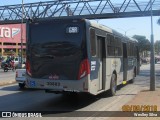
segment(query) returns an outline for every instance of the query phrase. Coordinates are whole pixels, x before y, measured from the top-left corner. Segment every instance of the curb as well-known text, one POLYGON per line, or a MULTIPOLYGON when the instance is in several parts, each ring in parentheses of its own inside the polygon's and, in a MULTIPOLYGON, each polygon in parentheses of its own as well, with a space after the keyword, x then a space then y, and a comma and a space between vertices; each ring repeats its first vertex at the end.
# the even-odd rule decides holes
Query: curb
POLYGON ((6 81, 8 80, 0 82, 0 86, 8 85, 16 83, 16 81, 14 80, 6 81))

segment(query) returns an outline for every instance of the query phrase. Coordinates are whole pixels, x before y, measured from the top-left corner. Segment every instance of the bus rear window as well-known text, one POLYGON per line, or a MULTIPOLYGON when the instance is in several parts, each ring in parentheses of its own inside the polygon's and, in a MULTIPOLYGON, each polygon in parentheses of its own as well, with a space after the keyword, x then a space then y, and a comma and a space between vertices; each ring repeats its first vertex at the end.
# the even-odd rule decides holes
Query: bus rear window
POLYGON ((77 46, 80 46, 82 42, 84 32, 82 31, 84 26, 83 27, 83 23, 77 23, 75 26, 74 23, 68 22, 61 22, 63 21, 56 22, 52 21, 54 22, 48 22, 44 23, 44 22, 38 24, 34 24, 34 23, 30 25, 30 39, 29 39, 31 44, 42 44, 49 43, 53 44, 56 43, 60 43, 64 42, 71 43, 77 46))
POLYGON ((90 42, 91 46, 90 51, 91 49, 91 55, 94 56, 96 55, 96 46, 95 35, 95 31, 92 27, 90 30, 90 42))

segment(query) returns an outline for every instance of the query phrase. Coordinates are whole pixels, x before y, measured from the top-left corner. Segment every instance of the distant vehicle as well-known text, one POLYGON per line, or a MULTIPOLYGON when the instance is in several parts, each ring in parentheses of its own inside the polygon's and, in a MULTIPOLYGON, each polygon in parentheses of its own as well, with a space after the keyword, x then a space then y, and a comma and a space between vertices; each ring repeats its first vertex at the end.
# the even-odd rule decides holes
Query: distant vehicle
POLYGON ((150 62, 150 58, 146 57, 142 58, 141 59, 142 64, 149 64, 150 62))
MULTIPOLYGON (((13 61, 14 63, 15 68, 17 69, 19 64, 21 63, 21 57, 15 57, 13 61)), ((5 59, 1 62, 1 68, 3 69, 6 62, 7 58, 3 58, 5 59)), ((22 58, 22 64, 25 64, 26 63, 26 59, 24 58, 22 58)))
POLYGON ((19 85, 19 86, 21 89, 25 87, 26 83, 25 85, 26 79, 26 69, 17 69, 16 72, 16 77, 15 78, 19 85))
POLYGON ((4 68, 3 66, 4 72, 8 72, 8 70, 12 70, 14 73, 15 69, 14 62, 13 60, 9 62, 10 63, 6 62, 4 64, 4 68))
POLYGON ((14 60, 15 67, 18 68, 18 66, 20 63, 20 58, 19 57, 15 57, 14 60))
POLYGON ((155 57, 155 64, 158 64, 156 63, 160 61, 160 57, 155 57))
POLYGON ((27 22, 27 38, 26 65, 26 71, 27 85, 33 88, 38 88, 43 89, 47 92, 59 93, 68 92, 74 93, 81 92, 89 93, 95 95, 103 92, 109 89, 109 92, 112 96, 116 94, 116 90, 117 86, 123 83, 124 84, 129 81, 133 82, 138 72, 140 65, 140 61, 139 54, 138 45, 136 40, 125 36, 112 29, 85 19, 57 19, 55 20, 39 21, 27 22))
POLYGON ((3 69, 6 62, 7 61, 2 61, 1 64, 1 68, 3 69))
POLYGON ((0 56, 0 64, 4 59, 4 57, 2 56, 0 56))
MULTIPOLYGON (((18 66, 21 62, 21 57, 15 57, 14 60, 15 67, 18 68, 18 66)), ((25 58, 22 58, 22 64, 25 64, 25 58)))
POLYGON ((7 58, 3 58, 1 62, 1 68, 3 69, 6 62, 7 58))

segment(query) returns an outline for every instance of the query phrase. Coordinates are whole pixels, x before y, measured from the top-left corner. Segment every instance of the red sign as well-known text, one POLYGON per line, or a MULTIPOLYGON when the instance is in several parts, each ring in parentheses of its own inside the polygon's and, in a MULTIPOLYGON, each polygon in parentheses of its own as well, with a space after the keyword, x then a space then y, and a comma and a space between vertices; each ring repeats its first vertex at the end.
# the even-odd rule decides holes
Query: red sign
POLYGON ((22 39, 24 44, 26 41, 26 25, 24 24, 7 24, 5 25, 0 25, 0 42, 16 43, 20 43, 21 41, 21 33, 22 35, 22 39))

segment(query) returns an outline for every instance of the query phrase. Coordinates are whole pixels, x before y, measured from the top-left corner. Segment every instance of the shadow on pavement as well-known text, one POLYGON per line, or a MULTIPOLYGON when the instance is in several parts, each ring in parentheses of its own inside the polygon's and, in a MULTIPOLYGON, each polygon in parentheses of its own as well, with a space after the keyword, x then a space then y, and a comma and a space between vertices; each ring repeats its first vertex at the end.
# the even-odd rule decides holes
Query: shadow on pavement
POLYGON ((5 92, 9 92, 4 94, 3 96, 3 92, 1 91, 2 93, 0 101, 0 111, 59 111, 62 113, 65 111, 74 111, 85 107, 99 100, 104 97, 110 97, 107 95, 100 94, 96 96, 84 93, 74 94, 68 94, 62 95, 64 94, 45 93, 44 90, 26 89, 21 91, 22 90, 19 90, 18 86, 9 86, 1 89, 2 90, 5 92), (7 91, 20 91, 20 92, 13 93, 7 91))
POLYGON ((18 87, 20 86, 16 85, 12 85, 14 86, 5 86, 7 87, 1 86, 2 88, 0 90, 9 91, 32 91, 39 90, 41 89, 36 89, 26 88, 22 89, 18 87))

